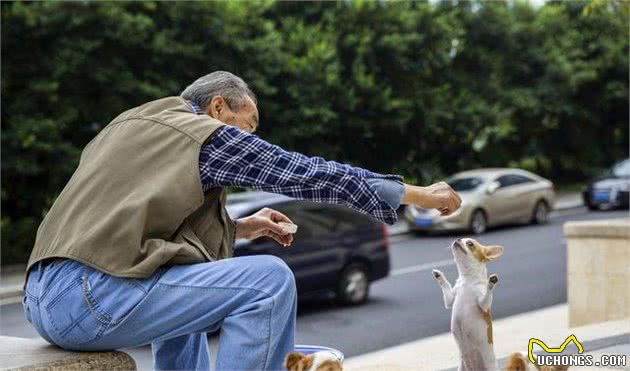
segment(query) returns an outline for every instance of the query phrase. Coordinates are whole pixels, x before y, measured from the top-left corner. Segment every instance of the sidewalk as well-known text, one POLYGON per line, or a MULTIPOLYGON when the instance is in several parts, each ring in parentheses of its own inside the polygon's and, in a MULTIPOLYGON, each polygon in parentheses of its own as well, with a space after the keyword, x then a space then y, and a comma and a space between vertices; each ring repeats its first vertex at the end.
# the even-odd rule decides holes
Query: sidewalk
MULTIPOLYGON (((23 280, 25 265, 14 265, 0 269, 0 305, 19 302, 21 300, 23 280)), ((557 195, 554 210, 558 211, 580 207, 583 205, 580 193, 568 193, 557 195)), ((388 226, 390 236, 394 236, 409 233, 409 228, 401 215, 398 222, 392 226, 388 226)))
MULTIPOLYGON (((527 353, 529 338, 538 338, 551 347, 559 346, 569 335, 574 334, 583 346, 585 354, 593 354, 593 358, 596 362, 602 354, 624 354, 630 363, 630 318, 621 320, 595 324, 574 328, 568 328, 568 304, 563 304, 539 310, 525 313, 493 321, 494 341, 494 349, 501 370, 504 369, 505 358, 515 351, 527 353)), ((444 370, 455 371, 459 363, 459 356, 457 347, 451 333, 445 328, 446 333, 344 360, 344 370, 355 371, 387 370, 391 371, 404 370, 444 370)), ((630 370, 630 365, 626 364, 625 368, 569 367, 576 370, 630 370)), ((541 349, 535 346, 533 352, 538 353, 541 349)), ((565 354, 572 353, 568 347, 565 354)))
POLYGON ((557 211, 575 208, 578 208, 584 206, 583 200, 582 198, 582 194, 578 192, 569 192, 567 193, 561 193, 557 194, 554 204, 554 210, 557 211))

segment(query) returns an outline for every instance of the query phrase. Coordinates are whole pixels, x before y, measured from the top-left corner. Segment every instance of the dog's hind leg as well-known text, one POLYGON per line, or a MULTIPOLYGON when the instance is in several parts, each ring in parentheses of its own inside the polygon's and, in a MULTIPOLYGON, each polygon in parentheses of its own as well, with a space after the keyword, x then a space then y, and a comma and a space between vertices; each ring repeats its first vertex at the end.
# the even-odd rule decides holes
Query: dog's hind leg
POLYGON ((450 283, 446 278, 442 272, 436 269, 432 271, 434 278, 441 288, 442 289, 445 308, 449 309, 452 305, 454 301, 455 297, 455 292, 452 287, 450 283))
POLYGON ((498 282, 498 276, 495 274, 491 274, 488 279, 487 289, 485 293, 478 298, 478 305, 484 312, 489 310, 491 306, 492 302, 492 292, 496 283, 498 282))

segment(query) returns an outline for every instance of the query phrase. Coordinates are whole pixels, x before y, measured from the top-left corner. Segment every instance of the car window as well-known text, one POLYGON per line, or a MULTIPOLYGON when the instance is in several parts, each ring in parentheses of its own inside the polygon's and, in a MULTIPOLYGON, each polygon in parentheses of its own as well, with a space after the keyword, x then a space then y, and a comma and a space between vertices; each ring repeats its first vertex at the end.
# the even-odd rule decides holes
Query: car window
POLYGON ((500 183, 500 188, 502 188, 525 183, 533 182, 534 180, 528 177, 518 174, 507 174, 502 176, 501 176, 496 180, 500 183))
POLYGON ((284 214, 298 226, 298 230, 295 236, 296 239, 314 238, 334 232, 335 228, 335 221, 326 215, 314 212, 317 208, 306 202, 295 201, 297 202, 292 202, 275 205, 272 208, 284 214))
POLYGON ((348 208, 344 206, 338 205, 322 204, 321 207, 311 209, 310 212, 316 215, 320 215, 330 222, 333 226, 332 230, 337 231, 335 232, 353 230, 361 227, 373 225, 373 221, 368 217, 348 208))
POLYGON ((459 192, 464 191, 471 191, 477 188, 483 183, 483 179, 479 177, 468 177, 464 178, 454 178, 447 181, 447 182, 454 190, 459 192))
POLYGON ((526 176, 518 174, 513 174, 509 176, 512 177, 512 185, 521 184, 527 183, 534 182, 534 180, 526 176))
POLYGON ((499 188, 503 188, 512 185, 511 180, 512 182, 512 178, 508 175, 504 175, 499 177, 495 180, 499 183, 499 188))

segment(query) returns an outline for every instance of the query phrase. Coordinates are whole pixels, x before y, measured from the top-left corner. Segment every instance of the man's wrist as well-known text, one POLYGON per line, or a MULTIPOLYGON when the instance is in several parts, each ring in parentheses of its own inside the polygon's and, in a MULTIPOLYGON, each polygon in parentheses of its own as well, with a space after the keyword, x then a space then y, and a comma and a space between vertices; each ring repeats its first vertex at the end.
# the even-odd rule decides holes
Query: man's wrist
POLYGON ((235 225, 235 239, 249 239, 249 236, 247 236, 246 225, 248 217, 245 217, 235 220, 236 227, 235 225))
POLYGON ((233 241, 234 243, 237 239, 237 231, 238 227, 237 227, 239 222, 238 219, 234 219, 232 220, 234 227, 233 237, 233 241))
POLYGON ((411 185, 404 183, 404 193, 402 199, 401 204, 423 206, 426 202, 426 195, 427 193, 425 187, 411 185))

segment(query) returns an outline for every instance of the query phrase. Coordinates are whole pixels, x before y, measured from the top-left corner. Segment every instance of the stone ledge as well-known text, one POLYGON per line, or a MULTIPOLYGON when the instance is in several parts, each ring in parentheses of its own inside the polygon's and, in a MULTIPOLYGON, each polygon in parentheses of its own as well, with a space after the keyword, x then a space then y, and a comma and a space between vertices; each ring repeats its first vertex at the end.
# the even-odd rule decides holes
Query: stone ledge
POLYGON ((626 239, 630 238, 630 218, 623 218, 621 219, 585 221, 580 221, 568 222, 564 224, 564 233, 567 238, 590 238, 594 237, 613 238, 619 238, 626 239))
POLYGON ((104 352, 82 352, 68 351, 50 344, 43 339, 31 339, 0 336, 0 370, 136 370, 136 364, 131 356, 123 352, 118 351, 104 352))

